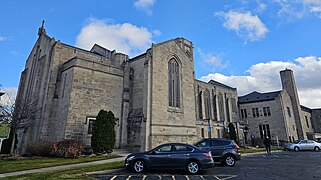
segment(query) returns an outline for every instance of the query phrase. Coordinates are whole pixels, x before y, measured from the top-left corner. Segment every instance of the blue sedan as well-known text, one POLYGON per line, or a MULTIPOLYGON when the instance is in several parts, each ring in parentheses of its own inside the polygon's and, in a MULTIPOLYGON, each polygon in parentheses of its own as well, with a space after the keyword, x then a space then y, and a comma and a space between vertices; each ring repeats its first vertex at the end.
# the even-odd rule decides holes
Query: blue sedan
POLYGON ((201 169, 205 169, 210 168, 214 166, 214 162, 211 154, 209 151, 201 150, 193 145, 178 143, 170 143, 166 144, 163 144, 149 151, 141 153, 136 153, 128 155, 125 161, 125 167, 138 173, 143 172, 150 169, 185 169, 191 174, 197 174, 201 169))

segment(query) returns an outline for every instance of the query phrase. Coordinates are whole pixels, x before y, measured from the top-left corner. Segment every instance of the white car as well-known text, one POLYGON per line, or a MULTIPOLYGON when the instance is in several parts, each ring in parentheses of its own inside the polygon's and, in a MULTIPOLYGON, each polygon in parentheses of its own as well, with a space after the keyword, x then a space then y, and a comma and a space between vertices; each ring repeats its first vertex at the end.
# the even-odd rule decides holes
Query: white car
POLYGON ((312 140, 297 140, 292 143, 290 143, 284 146, 284 149, 287 150, 301 151, 302 150, 310 150, 319 151, 321 148, 321 143, 316 142, 312 140))

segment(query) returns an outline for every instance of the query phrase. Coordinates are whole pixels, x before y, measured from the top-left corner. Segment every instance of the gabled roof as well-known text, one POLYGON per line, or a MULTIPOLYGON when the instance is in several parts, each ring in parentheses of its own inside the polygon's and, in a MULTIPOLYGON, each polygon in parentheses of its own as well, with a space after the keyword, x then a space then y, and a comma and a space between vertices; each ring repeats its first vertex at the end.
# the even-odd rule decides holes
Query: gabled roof
POLYGON ((213 85, 220 86, 224 88, 231 89, 232 90, 236 90, 236 88, 231 87, 221 83, 217 81, 211 79, 208 83, 213 85))
POLYGON ((300 104, 301 110, 311 113, 312 111, 313 110, 305 106, 301 105, 300 104))
POLYGON ((260 93, 255 91, 251 93, 243 96, 238 97, 238 100, 239 104, 249 103, 256 102, 268 101, 273 100, 277 97, 278 97, 281 92, 281 91, 270 92, 266 93, 260 93))

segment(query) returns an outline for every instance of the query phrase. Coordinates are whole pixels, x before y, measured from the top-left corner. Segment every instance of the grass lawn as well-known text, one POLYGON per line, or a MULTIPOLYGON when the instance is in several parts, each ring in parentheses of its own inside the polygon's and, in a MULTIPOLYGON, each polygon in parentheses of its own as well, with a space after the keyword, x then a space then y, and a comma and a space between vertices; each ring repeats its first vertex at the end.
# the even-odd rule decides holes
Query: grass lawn
MULTIPOLYGON (((260 152, 264 152, 267 150, 265 148, 261 148, 251 149, 246 148, 244 149, 245 148, 240 148, 240 150, 241 154, 250 153, 260 152)), ((277 150, 283 150, 281 148, 277 149, 278 148, 274 149, 275 148, 271 149, 272 151, 277 150)))
POLYGON ((88 176, 82 175, 83 174, 87 172, 100 171, 111 169, 115 169, 119 168, 124 167, 124 161, 117 161, 119 162, 105 163, 107 164, 91 165, 83 166, 58 170, 45 172, 28 174, 24 175, 15 176, 3 178, 4 179, 36 179, 34 180, 43 179, 94 179, 88 176))
POLYGON ((11 160, 0 160, 0 173, 4 173, 11 172, 26 170, 33 169, 49 167, 62 165, 79 163, 95 161, 100 160, 110 159, 112 158, 119 157, 118 155, 115 155, 111 156, 103 156, 89 157, 69 158, 41 158, 31 159, 11 160))

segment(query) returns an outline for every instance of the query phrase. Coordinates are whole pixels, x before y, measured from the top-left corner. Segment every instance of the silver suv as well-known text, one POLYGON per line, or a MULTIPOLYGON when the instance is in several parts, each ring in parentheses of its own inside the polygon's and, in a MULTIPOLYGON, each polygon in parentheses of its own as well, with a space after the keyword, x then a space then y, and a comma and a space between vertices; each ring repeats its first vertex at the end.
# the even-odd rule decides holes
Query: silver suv
POLYGON ((221 139, 215 138, 208 138, 200 141, 195 144, 195 146, 199 147, 201 149, 206 150, 210 150, 212 154, 212 156, 215 162, 219 162, 223 163, 228 166, 234 166, 236 162, 236 161, 241 159, 241 154, 239 150, 240 149, 238 145, 232 140, 221 139))

